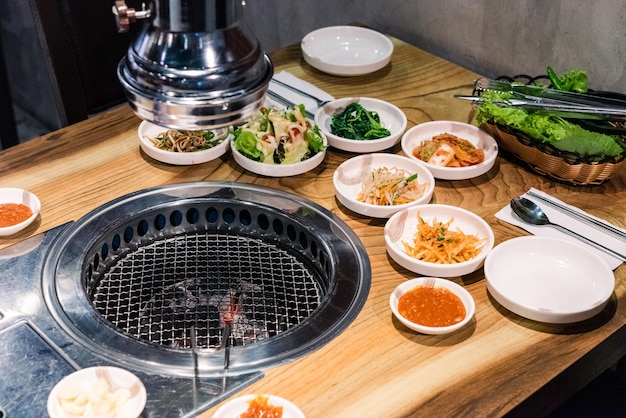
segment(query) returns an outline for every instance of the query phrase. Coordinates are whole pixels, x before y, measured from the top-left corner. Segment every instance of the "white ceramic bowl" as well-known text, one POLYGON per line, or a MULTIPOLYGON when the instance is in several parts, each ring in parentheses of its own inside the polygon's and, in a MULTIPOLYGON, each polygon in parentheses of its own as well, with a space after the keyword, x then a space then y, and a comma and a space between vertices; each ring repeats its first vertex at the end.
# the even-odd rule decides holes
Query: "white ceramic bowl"
MULTIPOLYGON (((256 174, 272 177, 286 177, 298 175, 312 170, 322 163, 326 154, 326 149, 316 154, 312 157, 306 160, 297 163, 289 164, 272 164, 255 161, 247 157, 237 150, 233 143, 235 139, 231 139, 231 145, 232 155, 235 161, 243 168, 256 174)), ((325 146, 328 144, 327 139, 322 132, 325 146)))
POLYGON ((492 229, 483 219, 472 212, 455 206, 439 204, 428 204, 424 205, 417 205, 396 213, 387 221, 384 230, 387 251, 391 258, 403 267, 413 272, 427 276, 440 277, 453 277, 465 275, 474 272, 482 266, 487 255, 492 249, 494 245, 494 235, 492 229), (480 239, 484 240, 480 246, 481 252, 474 258, 463 262, 452 264, 440 264, 422 261, 408 255, 402 242, 413 243, 418 224, 418 212, 426 223, 432 224, 434 217, 440 222, 446 223, 452 218, 453 220, 448 229, 461 231, 466 235, 475 235, 480 239))
POLYGON ((615 279, 612 271, 601 258, 582 245, 558 238, 531 236, 525 236, 508 240, 495 247, 486 258, 484 268, 488 289, 493 298, 506 308, 519 315, 532 320, 548 323, 569 323, 581 321, 592 317, 604 309, 614 291, 615 279))
POLYGON ((397 286, 390 296, 390 306, 393 313, 399 321, 412 330, 425 334, 437 335, 449 333, 453 332, 465 326, 473 317, 475 313, 475 303, 471 295, 465 288, 449 280, 441 278, 422 277, 406 281, 397 286), (463 320, 455 324, 449 326, 435 327, 426 326, 410 321, 398 312, 398 307, 399 299, 407 292, 416 287, 425 285, 434 280, 434 287, 443 287, 449 290, 459 297, 465 307, 466 315, 463 320))
MULTIPOLYGON (((212 418, 234 418, 239 416, 248 410, 249 404, 257 395, 245 395, 232 399, 225 403, 217 409, 212 418)), ((269 397, 268 402, 270 405, 281 406, 283 407, 283 418, 305 418, 305 416, 301 410, 291 402, 283 398, 273 395, 263 395, 269 397)))
POLYGON ((219 136, 224 136, 225 139, 217 145, 209 149, 192 152, 175 152, 158 149, 145 137, 155 137, 159 134, 169 129, 143 120, 138 129, 138 134, 141 148, 146 154, 154 159, 168 164, 177 165, 191 165, 204 163, 218 158, 227 152, 230 144, 228 137, 228 128, 220 128, 214 131, 219 136))
MULTIPOLYGON (((50 393, 48 399, 47 406, 48 412, 51 418, 68 418, 75 415, 70 415, 64 412, 61 402, 64 395, 72 392, 95 396, 95 385, 99 378, 97 374, 97 369, 106 372, 110 381, 116 387, 129 389, 135 385, 137 389, 136 394, 119 406, 118 413, 116 416, 120 416, 132 418, 140 416, 145 407, 147 399, 147 394, 144 385, 135 375, 128 371, 117 367, 101 366, 82 369, 67 376, 57 383, 50 393)), ((106 384, 109 391, 116 389, 106 384)))
POLYGON ((354 26, 332 26, 315 30, 304 36, 301 42, 301 49, 306 62, 319 70, 333 75, 344 76, 355 76, 367 74, 381 69, 389 63, 394 47, 390 39, 379 32, 366 28, 354 26))
POLYGON ((434 121, 420 124, 413 127, 406 131, 403 136, 401 141, 403 152, 408 156, 425 165, 433 174, 435 178, 446 180, 460 180, 474 178, 486 173, 492 168, 495 163, 498 152, 498 146, 496 140, 484 131, 473 125, 460 122, 450 121, 434 121), (432 139, 433 137, 443 133, 448 133, 467 140, 472 143, 475 147, 483 149, 485 156, 483 163, 467 167, 443 167, 427 163, 419 159, 413 155, 412 151, 424 141, 432 139))
POLYGON ((435 180, 431 173, 422 165, 406 157, 393 154, 378 153, 380 154, 365 154, 354 157, 341 164, 335 171, 333 177, 333 182, 337 199, 349 209, 362 215, 380 218, 387 218, 399 211, 414 205, 429 203, 434 192, 435 180), (361 191, 363 179, 373 170, 382 167, 402 169, 410 175, 418 173, 418 183, 427 183, 427 188, 421 198, 409 203, 391 206, 376 205, 356 200, 361 191))
POLYGON ((4 227, 0 227, 0 236, 9 236, 17 233, 21 231, 31 224, 37 217, 41 209, 41 203, 37 196, 30 192, 19 188, 0 188, 0 204, 7 203, 12 203, 23 204, 27 206, 31 209, 32 215, 27 219, 15 225, 4 227))
POLYGON ((407 124, 407 120, 406 116, 402 110, 396 106, 388 102, 378 99, 363 97, 351 97, 334 100, 328 103, 318 109, 315 116, 315 123, 327 137, 329 145, 335 148, 346 151, 358 153, 368 153, 381 151, 390 148, 400 141, 402 136, 406 129, 407 124), (344 138, 331 133, 331 124, 333 116, 340 113, 350 104, 357 102, 367 110, 377 112, 380 118, 381 124, 390 131, 390 135, 383 138, 368 140, 359 140, 344 138))

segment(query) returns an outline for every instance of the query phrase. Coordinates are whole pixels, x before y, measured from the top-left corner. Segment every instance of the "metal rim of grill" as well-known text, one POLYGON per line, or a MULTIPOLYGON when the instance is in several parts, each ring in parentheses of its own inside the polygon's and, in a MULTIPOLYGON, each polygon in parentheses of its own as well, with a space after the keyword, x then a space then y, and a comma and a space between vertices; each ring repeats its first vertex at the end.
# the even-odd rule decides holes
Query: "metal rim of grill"
POLYGON ((187 375, 193 373, 196 362, 201 375, 224 373, 222 330, 225 309, 236 308, 232 329, 229 373, 248 372, 288 362, 324 345, 349 325, 360 311, 369 292, 371 273, 368 257, 359 239, 346 224, 321 206, 297 196, 264 187, 227 182, 204 182, 158 187, 121 197, 93 211, 68 227, 53 244, 43 270, 44 295, 51 311, 61 325, 78 341, 110 360, 168 374, 187 375))

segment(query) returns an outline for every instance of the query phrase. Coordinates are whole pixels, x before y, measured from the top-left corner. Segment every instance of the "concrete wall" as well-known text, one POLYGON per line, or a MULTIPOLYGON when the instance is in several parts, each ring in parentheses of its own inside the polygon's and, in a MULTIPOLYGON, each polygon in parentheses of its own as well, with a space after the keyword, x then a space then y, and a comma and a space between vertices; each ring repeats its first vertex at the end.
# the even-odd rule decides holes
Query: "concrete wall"
MULTIPOLYGON (((488 77, 525 73, 532 75, 543 74, 548 64, 560 72, 575 68, 587 70, 591 88, 626 92, 626 2, 622 0, 349 0, 246 0, 246 17, 249 25, 267 51, 300 41, 305 34, 320 27, 357 22, 391 35, 488 77)), ((37 119, 49 130, 59 128, 55 105, 49 98, 44 50, 36 44, 36 35, 27 1, 14 2, 0 0, 0 27, 5 48, 12 51, 6 58, 13 75, 14 95, 18 106, 37 119)), ((114 20, 109 12, 114 0, 97 0, 102 6, 102 18, 114 20)))
POLYGON ((306 33, 320 27, 359 21, 380 32, 387 33, 485 76, 512 75, 522 73, 534 75, 544 74, 547 65, 551 65, 557 72, 576 68, 586 70, 593 88, 626 92, 626 2, 622 0, 360 0, 318 0, 314 1, 276 0, 247 0, 248 23, 267 50, 299 41, 306 33))

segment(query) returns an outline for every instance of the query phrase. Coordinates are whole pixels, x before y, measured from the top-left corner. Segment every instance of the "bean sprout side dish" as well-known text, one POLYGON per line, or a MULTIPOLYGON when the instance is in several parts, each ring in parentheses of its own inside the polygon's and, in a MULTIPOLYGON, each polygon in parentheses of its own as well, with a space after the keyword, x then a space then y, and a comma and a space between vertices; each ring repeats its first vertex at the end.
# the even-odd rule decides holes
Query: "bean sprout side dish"
POLYGON ((401 169, 395 168, 380 167, 372 171, 363 182, 361 191, 357 198, 358 201, 376 205, 398 205, 411 202, 421 197, 428 188, 428 183, 419 183, 417 173, 412 175, 401 169))

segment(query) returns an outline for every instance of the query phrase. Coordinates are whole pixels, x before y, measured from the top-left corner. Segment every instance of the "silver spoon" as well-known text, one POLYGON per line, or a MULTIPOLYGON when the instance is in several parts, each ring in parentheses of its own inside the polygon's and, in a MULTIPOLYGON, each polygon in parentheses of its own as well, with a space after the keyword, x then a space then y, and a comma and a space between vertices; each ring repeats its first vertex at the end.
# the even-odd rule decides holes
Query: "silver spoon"
POLYGON ((532 201, 523 197, 516 197, 511 200, 510 205, 515 214, 524 221, 530 224, 541 226, 545 225, 557 228, 568 234, 585 242, 618 258, 623 261, 626 261, 626 256, 618 253, 588 238, 568 229, 565 227, 551 222, 547 216, 539 206, 532 201))

